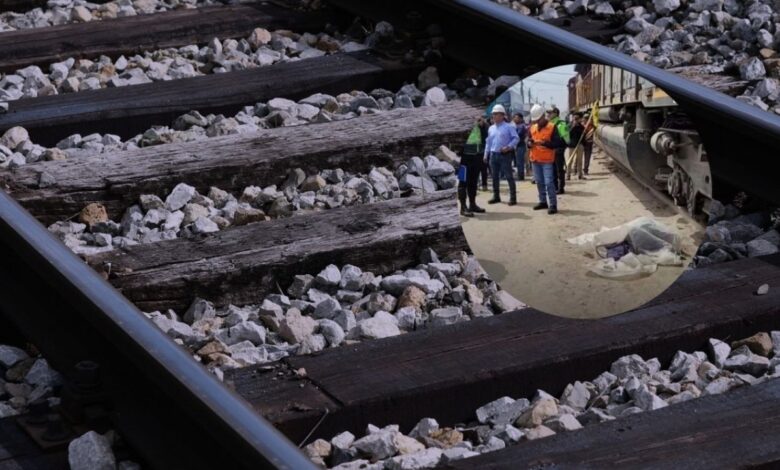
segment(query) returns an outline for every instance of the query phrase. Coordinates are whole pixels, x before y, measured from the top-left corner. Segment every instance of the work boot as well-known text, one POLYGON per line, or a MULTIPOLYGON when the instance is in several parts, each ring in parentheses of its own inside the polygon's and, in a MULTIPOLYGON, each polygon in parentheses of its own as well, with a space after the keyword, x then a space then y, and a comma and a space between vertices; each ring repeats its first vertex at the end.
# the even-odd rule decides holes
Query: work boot
POLYGON ((517 203, 516 199, 509 199, 511 200, 507 203, 508 205, 509 206, 513 206, 517 205, 517 203))
POLYGON ((486 210, 480 207, 475 204, 472 204, 469 208, 470 211, 474 213, 484 213, 487 211, 486 210))
POLYGON ((493 198, 488 201, 488 204, 493 204, 500 203, 501 201, 499 197, 494 196, 493 198))
POLYGON ((557 207, 553 206, 548 209, 548 214, 555 214, 559 211, 557 211, 557 207))
POLYGON ((474 217, 474 215, 466 206, 462 206, 460 211, 460 215, 466 217, 474 217))
POLYGON ((548 204, 546 203, 539 203, 533 207, 533 210, 539 210, 548 209, 548 204))

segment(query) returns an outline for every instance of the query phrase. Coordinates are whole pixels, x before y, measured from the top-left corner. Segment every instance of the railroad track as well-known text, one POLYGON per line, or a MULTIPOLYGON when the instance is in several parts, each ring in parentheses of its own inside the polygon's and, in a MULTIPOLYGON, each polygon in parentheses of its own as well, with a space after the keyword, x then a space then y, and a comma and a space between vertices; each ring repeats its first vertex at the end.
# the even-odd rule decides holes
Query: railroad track
MULTIPOLYGON (((312 462, 295 448, 347 430, 361 437, 368 425, 399 424, 405 432, 426 416, 450 427, 473 420, 474 409, 503 396, 532 397, 538 388, 558 396, 575 380, 591 380, 624 355, 639 354, 668 365, 677 351, 704 350, 709 338, 732 340, 777 328, 780 305, 778 255, 710 266, 686 273, 672 288, 646 306, 620 316, 589 322, 554 318, 527 308, 506 312, 492 281, 464 272, 471 267, 451 190, 441 185, 412 187, 400 197, 367 198, 359 203, 288 217, 272 216, 267 204, 250 224, 229 223, 217 232, 146 243, 120 243, 112 250, 94 250, 77 257, 40 224, 65 224, 91 203, 103 206, 107 218, 118 220, 142 197, 166 204, 180 182, 205 195, 215 186, 241 200, 247 188, 284 188, 294 167, 311 176, 341 167, 369 181, 368 173, 407 175, 411 157, 443 152, 441 145, 458 152, 477 112, 477 79, 436 106, 414 106, 297 125, 126 150, 121 148, 61 160, 33 161, 0 172, 7 194, 0 195, 0 238, 5 259, 0 268, 0 313, 9 342, 33 342, 70 385, 77 382, 84 360, 100 363, 100 395, 89 408, 113 425, 144 465, 153 468, 312 468, 312 462), (412 268, 415 288, 428 295, 462 275, 463 298, 479 297, 485 311, 460 313, 472 319, 449 325, 445 315, 413 320, 408 333, 382 339, 363 334, 326 350, 301 340, 316 354, 296 356, 274 343, 279 360, 222 369, 224 350, 204 352, 205 343, 192 334, 178 335, 177 345, 158 326, 177 336, 191 306, 205 299, 218 309, 277 300, 305 274, 316 276, 330 265, 352 265, 386 279, 412 268), (177 314, 157 313, 150 322, 142 313, 171 309, 177 314), (753 294, 761 283, 773 286, 764 296, 753 294), (215 371, 213 375, 191 358, 193 354, 215 371), (436 327, 416 329, 419 320, 436 327)), ((416 82, 429 63, 401 58, 409 47, 435 61, 442 81, 454 84, 468 65, 488 75, 519 74, 564 63, 605 62, 644 76, 668 90, 699 125, 707 147, 716 181, 778 205, 771 157, 780 140, 780 119, 680 77, 649 67, 582 38, 481 0, 383 3, 331 0, 329 9, 306 13, 277 2, 210 7, 0 34, 13 45, 0 51, 0 70, 8 71, 76 56, 89 59, 207 42, 212 38, 247 38, 257 27, 311 32, 355 28, 354 15, 395 25, 396 40, 371 50, 343 52, 238 71, 10 101, 8 114, 0 114, 0 132, 22 125, 34 143, 50 147, 74 134, 112 133, 124 141, 155 126, 168 126, 187 112, 232 114, 279 97, 298 101, 314 94, 387 88, 394 103, 403 84, 416 82), (527 55, 494 54, 492 44, 523 41, 527 55), (438 23, 443 42, 426 37, 426 26, 438 23)), ((779 410, 773 406, 758 408, 756 403, 776 398, 778 385, 770 380, 752 387, 607 422, 457 462, 440 462, 458 468, 511 468, 549 464, 628 465, 659 451, 665 462, 770 465, 780 460, 780 449, 749 428, 739 438, 739 452, 717 444, 728 432, 713 419, 728 413, 735 421, 759 418, 772 427, 779 410), (674 442, 704 431, 710 445, 681 452, 674 442), (707 413, 706 427, 695 417, 707 413), (607 438, 614 448, 602 452, 607 438)), ((5 459, 48 465, 57 458, 20 443, 5 459)), ((557 24, 596 40, 613 36, 608 26, 580 21, 557 24)), ((291 319, 260 314, 269 343, 291 319)), ((290 294, 289 304, 311 316, 317 307, 290 294)), ((428 301, 447 309, 453 293, 428 301)), ((360 289, 391 290, 390 282, 360 289)))

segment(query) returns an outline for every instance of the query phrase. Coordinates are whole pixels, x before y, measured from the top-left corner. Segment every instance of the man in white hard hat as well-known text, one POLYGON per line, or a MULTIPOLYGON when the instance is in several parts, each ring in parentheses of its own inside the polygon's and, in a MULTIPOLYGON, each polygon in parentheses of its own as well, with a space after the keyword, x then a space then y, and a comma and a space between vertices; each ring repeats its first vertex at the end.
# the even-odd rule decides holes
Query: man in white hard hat
POLYGON ((530 128, 528 141, 529 157, 532 163, 534 175, 538 191, 539 203, 532 209, 537 210, 547 209, 549 214, 557 214, 557 199, 555 185, 555 171, 554 167, 556 156, 556 149, 565 148, 565 143, 560 136, 556 125, 545 117, 545 112, 541 105, 535 104, 531 109, 530 115, 532 123, 530 128))
POLYGON ((512 206, 517 204, 515 180, 512 176, 512 162, 514 158, 515 148, 519 142, 516 126, 507 122, 505 108, 497 103, 492 109, 493 124, 489 129, 485 147, 484 158, 485 162, 490 164, 493 186, 493 197, 487 204, 493 204, 501 202, 499 188, 501 175, 505 176, 509 185, 510 197, 508 205, 512 206))

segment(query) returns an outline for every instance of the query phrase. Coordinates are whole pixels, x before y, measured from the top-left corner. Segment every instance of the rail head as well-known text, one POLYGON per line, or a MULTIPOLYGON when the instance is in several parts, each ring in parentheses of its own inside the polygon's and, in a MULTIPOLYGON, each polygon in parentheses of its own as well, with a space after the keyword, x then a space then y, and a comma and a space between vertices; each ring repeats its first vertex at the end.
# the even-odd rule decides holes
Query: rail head
MULTIPOLYGON (((27 271, 46 284, 35 286, 30 291, 44 291, 69 305, 81 317, 75 320, 99 331, 103 339, 111 342, 118 355, 142 372, 143 377, 132 377, 161 394, 167 394, 170 402, 175 408, 171 412, 188 418, 190 423, 201 426, 203 435, 223 434, 213 437, 216 448, 190 450, 195 454, 208 452, 231 456, 224 462, 240 462, 235 468, 273 468, 312 469, 316 468, 304 454, 238 396, 220 383, 217 379, 143 315, 139 310, 58 240, 44 227, 3 191, 0 191, 0 245, 7 254, 0 268, 4 277, 17 275, 21 279, 27 271)), ((30 329, 30 315, 38 306, 21 302, 21 309, 2 305, 4 301, 0 297, 0 313, 19 328, 56 365, 59 352, 53 345, 90 341, 86 336, 55 340, 50 337, 65 334, 46 324, 46 316, 58 316, 53 312, 35 312, 37 325, 30 329)), ((150 419, 145 423, 151 427, 159 424, 150 419)), ((29 291, 16 293, 17 297, 28 295, 29 291)), ((11 294, 5 289, 0 289, 4 296, 11 294)), ((97 359, 113 363, 106 357, 97 359)))

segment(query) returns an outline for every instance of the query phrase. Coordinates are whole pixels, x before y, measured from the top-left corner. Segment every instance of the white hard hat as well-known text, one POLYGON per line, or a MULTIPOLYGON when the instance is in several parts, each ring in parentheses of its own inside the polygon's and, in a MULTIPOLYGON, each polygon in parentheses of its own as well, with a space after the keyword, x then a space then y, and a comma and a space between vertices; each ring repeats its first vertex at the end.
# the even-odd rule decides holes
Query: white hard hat
POLYGON ((492 114, 500 113, 505 114, 506 114, 506 111, 502 104, 498 104, 494 106, 492 110, 492 114))
POLYGON ((544 115, 544 111, 543 107, 538 104, 534 104, 531 109, 530 113, 530 117, 532 121, 535 121, 539 119, 544 115))

